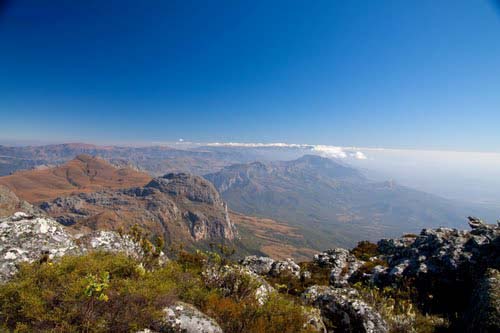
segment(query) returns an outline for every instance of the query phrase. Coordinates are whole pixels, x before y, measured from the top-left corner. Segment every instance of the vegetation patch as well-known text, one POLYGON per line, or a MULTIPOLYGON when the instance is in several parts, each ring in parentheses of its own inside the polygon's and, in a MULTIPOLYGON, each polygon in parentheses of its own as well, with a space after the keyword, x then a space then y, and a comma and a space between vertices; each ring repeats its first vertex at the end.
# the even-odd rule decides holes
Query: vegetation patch
POLYGON ((358 242, 357 246, 352 249, 351 252, 356 258, 360 260, 367 261, 371 258, 379 254, 377 244, 367 241, 362 241, 358 242))
POLYGON ((243 290, 227 295, 221 289, 208 286, 203 282, 202 273, 206 265, 215 263, 216 255, 201 252, 191 253, 181 251, 177 260, 173 260, 160 267, 145 268, 143 263, 120 254, 98 253, 91 253, 84 256, 65 256, 60 261, 26 264, 21 265, 19 272, 11 281, 0 285, 0 331, 33 332, 129 332, 148 328, 158 331, 163 315, 163 309, 179 300, 192 304, 216 320, 225 332, 309 332, 305 327, 306 319, 301 306, 292 299, 279 294, 272 294, 264 305, 259 305, 253 294, 243 290))

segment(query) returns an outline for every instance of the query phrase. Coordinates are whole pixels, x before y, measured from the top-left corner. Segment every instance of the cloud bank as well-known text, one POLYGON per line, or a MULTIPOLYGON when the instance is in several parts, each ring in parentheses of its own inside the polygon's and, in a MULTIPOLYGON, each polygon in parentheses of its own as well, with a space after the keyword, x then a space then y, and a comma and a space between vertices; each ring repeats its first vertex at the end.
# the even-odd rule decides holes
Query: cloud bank
POLYGON ((308 150, 316 154, 324 157, 341 159, 350 158, 361 160, 367 159, 367 156, 362 152, 356 149, 357 148, 323 145, 299 144, 277 143, 247 143, 227 142, 225 143, 221 142, 205 143, 204 146, 217 147, 229 147, 252 148, 288 148, 308 150))

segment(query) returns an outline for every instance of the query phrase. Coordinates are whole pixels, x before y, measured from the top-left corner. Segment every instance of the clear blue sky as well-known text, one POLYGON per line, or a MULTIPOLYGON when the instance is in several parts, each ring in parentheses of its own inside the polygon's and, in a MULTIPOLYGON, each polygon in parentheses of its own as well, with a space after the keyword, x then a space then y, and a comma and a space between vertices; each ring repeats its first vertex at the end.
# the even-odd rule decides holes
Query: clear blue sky
POLYGON ((23 140, 107 142, 147 142, 183 139, 195 141, 284 142, 342 145, 500 151, 500 12, 493 1, 468 0, 362 1, 213 1, 108 1, 104 0, 66 1, 33 1, 4 1, 0 11, 0 139, 23 140))

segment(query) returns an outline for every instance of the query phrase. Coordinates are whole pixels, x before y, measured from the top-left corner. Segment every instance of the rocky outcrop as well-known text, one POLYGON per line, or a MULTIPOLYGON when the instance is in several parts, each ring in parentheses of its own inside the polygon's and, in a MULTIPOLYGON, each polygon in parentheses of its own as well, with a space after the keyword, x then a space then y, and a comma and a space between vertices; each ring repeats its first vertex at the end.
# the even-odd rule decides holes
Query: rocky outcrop
POLYGON ((398 239, 380 240, 377 248, 389 264, 389 274, 395 275, 414 276, 422 274, 444 274, 457 273, 467 266, 477 269, 483 269, 487 267, 497 267, 500 263, 498 256, 500 248, 500 227, 496 225, 488 225, 478 219, 470 217, 470 224, 473 229, 468 231, 447 228, 425 229, 417 236, 408 236, 398 239))
MULTIPOLYGON (((67 232, 66 228, 51 218, 40 215, 31 215, 23 212, 19 212, 7 218, 0 219, 0 281, 6 281, 16 273, 18 264, 22 262, 46 261, 55 259, 70 254, 82 254, 89 251, 122 252, 134 258, 141 259, 144 255, 141 247, 128 236, 108 231, 99 231, 80 237, 76 237, 67 232)), ((161 252, 159 260, 166 260, 166 256, 161 252)))
POLYGON ((312 305, 320 309, 323 320, 329 332, 346 332, 373 333, 388 332, 387 325, 380 315, 361 299, 357 291, 351 288, 336 288, 324 286, 312 286, 305 291, 302 296, 303 301, 308 305, 312 305))
POLYGON ((43 258, 50 259, 56 258, 71 253, 80 253, 81 249, 76 244, 72 236, 67 233, 61 225, 52 219, 40 216, 29 215, 23 212, 19 212, 10 217, 0 220, 0 281, 4 281, 11 277, 17 270, 17 264, 21 262, 32 262, 43 258))
POLYGON ((174 197, 185 199, 195 202, 205 203, 222 206, 223 202, 214 186, 208 181, 200 177, 184 173, 170 173, 154 179, 145 187, 151 188, 155 188, 174 197))
POLYGON ((287 275, 299 278, 301 273, 301 269, 299 265, 294 262, 292 258, 287 258, 287 259, 280 261, 275 261, 273 264, 269 273, 269 275, 276 277, 284 275, 287 275))
POLYGON ((185 333, 224 333, 217 322, 200 311, 195 307, 189 304, 181 302, 176 302, 175 304, 164 309, 165 316, 163 321, 161 324, 160 332, 185 333))
POLYGON ((34 214, 40 210, 37 209, 27 202, 18 198, 9 188, 5 186, 0 184, 0 218, 7 217, 17 212, 25 212, 29 214, 34 214))
POLYGON ((240 263, 242 266, 246 267, 251 271, 259 275, 268 275, 271 270, 275 261, 271 258, 267 257, 261 257, 253 255, 254 256, 248 256, 241 260, 240 263))
POLYGON ((330 280, 330 284, 335 287, 342 287, 347 286, 350 278, 365 262, 359 260, 347 250, 342 248, 334 248, 315 255, 313 260, 318 266, 331 268, 330 280))
POLYGON ((425 229, 417 236, 410 235, 399 239, 381 240, 378 244, 379 257, 385 260, 389 266, 385 268, 377 267, 373 269, 371 279, 380 286, 397 283, 403 279, 411 279, 423 303, 431 310, 436 311, 461 313, 466 309, 471 290, 482 277, 487 268, 499 269, 500 237, 500 227, 496 225, 488 225, 475 218, 470 218, 471 231, 466 231, 447 228, 425 229), (445 301, 453 296, 453 302, 445 301))
POLYGON ((293 259, 289 258, 282 260, 275 260, 269 257, 247 256, 238 263, 256 274, 264 276, 278 277, 283 276, 288 276, 296 278, 300 278, 302 276, 306 277, 310 275, 310 273, 306 271, 302 271, 299 265, 295 263, 293 259))
POLYGON ((203 178, 182 173, 180 174, 170 174, 154 179, 144 187, 137 187, 128 189, 108 190, 62 197, 49 202, 42 203, 40 207, 48 214, 63 224, 84 232, 91 230, 115 230, 119 228, 126 230, 137 224, 143 227, 153 234, 162 235, 168 243, 173 240, 187 242, 206 240, 234 239, 237 235, 235 226, 230 219, 226 205, 222 200, 212 184, 203 178))
POLYGON ((401 285, 410 283, 424 310, 433 313, 462 314, 461 319, 469 312, 471 319, 453 321, 453 330, 460 331, 470 323, 475 327, 483 327, 484 321, 492 322, 491 319, 477 319, 481 318, 493 318, 500 323, 500 317, 498 309, 494 310, 498 304, 491 300, 492 295, 498 294, 498 286, 495 272, 500 269, 500 225, 487 224, 477 218, 469 217, 469 226, 473 229, 469 231, 446 228, 425 229, 418 235, 407 235, 398 239, 385 239, 378 242, 378 254, 369 260, 375 262, 384 262, 386 265, 375 265, 370 272, 356 272, 356 278, 361 277, 380 287, 401 285), (473 305, 469 302, 473 298, 473 305))

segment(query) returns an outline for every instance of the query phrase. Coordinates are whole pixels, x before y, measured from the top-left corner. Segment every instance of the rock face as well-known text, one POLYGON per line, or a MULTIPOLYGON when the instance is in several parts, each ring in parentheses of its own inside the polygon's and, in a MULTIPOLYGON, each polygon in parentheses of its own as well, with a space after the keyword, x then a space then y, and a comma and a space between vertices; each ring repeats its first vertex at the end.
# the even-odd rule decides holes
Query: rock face
POLYGON ((86 235, 78 239, 67 232, 66 228, 56 221, 50 218, 39 215, 31 215, 23 212, 19 212, 8 218, 0 219, 0 281, 5 281, 14 275, 17 270, 17 265, 22 262, 33 262, 39 260, 51 260, 69 254, 80 254, 94 250, 113 252, 122 252, 134 258, 140 258, 143 254, 140 246, 134 242, 127 236, 121 236, 115 232, 101 231, 86 235))
POLYGON ((365 263, 359 260, 346 249, 338 248, 334 249, 330 249, 324 252, 315 255, 313 261, 321 267, 326 267, 331 268, 330 281, 330 285, 337 287, 343 287, 348 285, 348 280, 356 271, 359 268, 365 263))
POLYGON ((207 316, 191 305, 182 302, 178 302, 173 305, 165 309, 164 308, 165 316, 164 321, 162 324, 161 332, 197 333, 224 333, 215 320, 207 316))
POLYGON ((329 332, 348 332, 373 333, 388 332, 387 326, 382 317, 360 298, 356 290, 351 288, 335 288, 323 286, 312 286, 305 291, 302 297, 305 303, 319 308, 321 312, 324 322, 329 332))
POLYGON ((268 257, 248 256, 240 261, 240 264, 248 269, 252 272, 259 275, 268 275, 274 277, 278 277, 284 275, 288 275, 297 278, 301 277, 301 269, 299 265, 295 263, 293 259, 289 258, 282 260, 274 260, 268 257))
POLYGON ((115 230, 119 228, 126 230, 136 223, 154 234, 161 235, 169 242, 174 240, 186 242, 205 240, 227 239, 231 240, 236 237, 236 230, 234 224, 230 220, 226 205, 222 200, 212 184, 200 177, 184 174, 180 174, 170 174, 154 179, 144 187, 116 190, 108 190, 90 193, 83 193, 71 196, 58 198, 50 202, 42 203, 40 207, 48 214, 63 224, 84 232, 91 230, 115 230))
POLYGON ((167 193, 173 197, 186 198, 191 201, 196 202, 212 204, 222 206, 223 202, 214 186, 211 183, 200 177, 184 173, 170 173, 161 177, 153 179, 146 187, 159 189, 162 193, 167 193))

